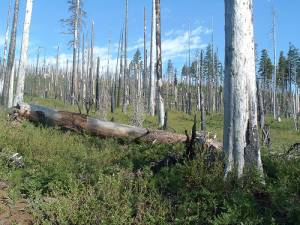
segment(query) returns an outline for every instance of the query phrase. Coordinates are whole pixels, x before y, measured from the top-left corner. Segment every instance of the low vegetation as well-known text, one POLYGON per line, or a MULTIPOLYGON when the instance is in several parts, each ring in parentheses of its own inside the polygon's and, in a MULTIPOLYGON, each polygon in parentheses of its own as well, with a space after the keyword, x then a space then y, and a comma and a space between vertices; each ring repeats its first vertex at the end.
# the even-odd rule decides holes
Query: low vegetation
MULTIPOLYGON (((292 123, 287 121, 281 123, 270 121, 272 144, 270 149, 263 148, 263 160, 265 175, 265 186, 254 176, 245 175, 244 182, 236 183, 233 178, 224 183, 223 178, 223 162, 217 159, 213 160, 207 152, 199 151, 195 160, 162 169, 159 173, 153 174, 150 168, 152 164, 170 154, 181 154, 186 146, 180 144, 172 146, 154 144, 132 143, 127 140, 113 139, 101 139, 84 134, 77 134, 25 122, 21 124, 9 122, 5 111, 1 110, 0 125, 1 170, 0 179, 9 184, 9 198, 17 202, 21 197, 28 200, 28 211, 32 216, 34 223, 41 224, 242 224, 296 224, 300 222, 300 160, 284 154, 291 144, 299 141, 299 134, 291 130, 292 123), (8 163, 8 158, 16 152, 23 156, 25 167, 17 168, 8 163)), ((193 118, 179 112, 169 112, 169 129, 182 133, 186 129, 191 130, 193 118)), ((223 124, 221 115, 209 115, 207 122, 208 130, 217 133, 218 138, 222 137, 222 128, 223 124)), ((26 100, 54 108, 76 111, 76 108, 65 105, 59 101, 35 99, 26 100)), ((117 112, 113 115, 115 121, 129 123, 130 117, 117 112)), ((155 127, 154 118, 146 118, 144 126, 155 127)), ((110 120, 112 115, 107 115, 110 120)))

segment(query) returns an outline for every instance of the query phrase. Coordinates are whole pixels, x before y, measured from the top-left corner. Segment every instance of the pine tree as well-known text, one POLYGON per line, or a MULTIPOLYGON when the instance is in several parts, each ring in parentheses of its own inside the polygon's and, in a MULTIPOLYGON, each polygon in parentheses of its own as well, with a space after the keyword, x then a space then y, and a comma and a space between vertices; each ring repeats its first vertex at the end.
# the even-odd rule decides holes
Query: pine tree
POLYGON ((273 67, 272 62, 270 58, 266 49, 263 49, 261 53, 261 56, 259 64, 259 68, 258 72, 259 72, 260 79, 262 79, 265 85, 267 82, 267 81, 272 79, 273 67))
POLYGON ((288 89, 287 80, 288 82, 288 80, 287 61, 285 56, 284 55, 283 51, 281 51, 277 67, 277 77, 276 75, 277 81, 277 86, 281 88, 281 94, 279 112, 279 116, 282 110, 285 110, 285 112, 284 112, 287 118, 288 111, 287 113, 286 100, 285 95, 288 89))

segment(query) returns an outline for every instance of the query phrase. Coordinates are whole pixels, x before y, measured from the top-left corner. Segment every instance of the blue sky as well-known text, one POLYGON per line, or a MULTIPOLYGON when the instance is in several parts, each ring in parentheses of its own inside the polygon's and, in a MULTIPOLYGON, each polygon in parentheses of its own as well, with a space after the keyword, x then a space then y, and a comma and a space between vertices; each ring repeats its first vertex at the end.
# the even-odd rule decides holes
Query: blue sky
MULTIPOLYGON (((218 50, 221 59, 223 59, 224 53, 224 0, 161 0, 162 14, 162 23, 163 59, 165 63, 169 59, 173 60, 178 68, 186 62, 187 55, 188 37, 187 33, 189 23, 192 31, 192 57, 196 50, 200 48, 204 48, 211 41, 211 22, 214 17, 214 35, 215 45, 218 50)), ((42 51, 42 55, 46 55, 50 62, 53 62, 58 42, 61 47, 62 60, 69 58, 71 52, 67 44, 71 37, 63 34, 63 28, 59 21, 60 19, 68 17, 67 4, 67 0, 34 0, 29 56, 33 60, 36 54, 38 46, 43 47, 42 51)), ((85 0, 85 9, 87 12, 86 24, 88 30, 91 19, 95 20, 95 35, 96 55, 101 57, 102 61, 107 60, 107 43, 110 38, 112 42, 112 60, 116 59, 117 45, 124 18, 124 0, 85 0)), ((300 47, 300 29, 297 29, 296 21, 300 21, 300 13, 299 15, 300 4, 300 0, 273 0, 277 11, 277 37, 278 41, 277 48, 287 51, 289 41, 300 47)), ((151 0, 129 0, 129 57, 131 58, 134 52, 138 47, 142 51, 143 25, 143 11, 145 5, 147 9, 148 27, 148 42, 150 37, 151 0)), ((259 49, 266 48, 271 52, 272 47, 271 36, 272 12, 272 1, 266 0, 254 0, 254 9, 255 37, 259 49)), ((0 0, 0 11, 1 15, 0 26, 0 54, 3 55, 3 42, 5 30, 6 19, 8 0, 0 0)), ((21 0, 21 13, 18 34, 18 44, 21 40, 22 28, 25 6, 25 0, 21 0)))

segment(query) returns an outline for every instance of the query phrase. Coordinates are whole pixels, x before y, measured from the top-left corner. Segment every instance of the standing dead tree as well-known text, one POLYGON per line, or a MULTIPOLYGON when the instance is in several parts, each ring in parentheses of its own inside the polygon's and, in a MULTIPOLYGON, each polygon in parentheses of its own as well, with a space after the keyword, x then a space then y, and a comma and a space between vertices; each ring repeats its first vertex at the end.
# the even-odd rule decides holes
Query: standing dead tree
POLYGON ((12 0, 9 0, 8 12, 6 26, 5 38, 4 45, 4 50, 2 64, 2 68, 0 76, 0 96, 2 95, 3 91, 3 87, 4 79, 6 71, 7 57, 7 50, 9 34, 10 25, 11 15, 11 4, 12 0))
POLYGON ((200 58, 198 64, 198 93, 199 91, 198 96, 199 99, 198 106, 201 113, 201 130, 204 131, 206 130, 206 112, 204 98, 204 93, 203 88, 204 90, 203 83, 203 50, 201 50, 200 54, 200 58))
POLYGON ((84 102, 87 112, 90 111, 94 103, 94 94, 93 96, 94 90, 93 74, 94 64, 94 21, 92 21, 91 28, 91 39, 89 55, 89 61, 88 66, 89 64, 88 71, 88 79, 86 95, 84 99, 84 102))
POLYGON ((17 86, 16 90, 16 94, 14 102, 14 105, 17 105, 17 103, 23 102, 24 92, 25 73, 27 62, 27 54, 29 42, 29 34, 31 21, 32 11, 33 0, 27 0, 25 17, 24 24, 23 35, 22 42, 20 59, 18 73, 17 86))
POLYGON ((70 41, 73 51, 72 73, 71 78, 71 84, 70 91, 71 101, 73 105, 74 103, 74 98, 77 98, 78 90, 78 79, 77 75, 78 69, 77 53, 78 53, 80 29, 81 28, 83 23, 83 19, 86 14, 86 13, 83 9, 83 0, 68 0, 69 10, 71 14, 70 18, 67 19, 63 19, 60 21, 68 27, 67 35, 68 34, 74 35, 72 41, 70 41))
POLYGON ((147 94, 148 94, 147 90, 148 86, 148 73, 147 56, 147 20, 146 7, 144 7, 144 63, 143 80, 143 94, 146 99, 147 94))
POLYGON ((123 99, 122 110, 123 113, 127 113, 127 109, 129 102, 129 87, 128 62, 128 57, 127 53, 128 49, 128 0, 125 0, 125 26, 124 45, 124 77, 123 81, 124 87, 123 99))
POLYGON ((12 103, 13 95, 12 97, 13 91, 14 71, 15 56, 16 50, 16 43, 17 29, 19 13, 19 7, 20 3, 19 0, 15 0, 14 12, 12 29, 11 34, 9 49, 7 60, 7 64, 5 72, 4 82, 3 89, 3 93, 1 101, 2 105, 6 107, 11 107, 10 102, 12 103))
POLYGON ((276 119, 277 117, 277 97, 276 93, 277 83, 277 61, 276 63, 277 57, 276 40, 276 16, 275 9, 273 6, 272 15, 273 18, 272 23, 272 35, 273 47, 273 51, 274 63, 273 61, 274 68, 272 80, 273 86, 273 94, 272 98, 273 102, 273 118, 276 119))
POLYGON ((258 171, 262 173, 262 165, 260 152, 257 122, 257 107, 255 61, 254 30, 253 32, 253 9, 252 0, 225 0, 225 71, 224 122, 224 150, 226 154, 226 160, 225 177, 236 168, 237 173, 237 177, 241 177, 244 173, 245 164, 252 164, 258 171))
POLYGON ((163 86, 162 73, 162 61, 161 42, 161 17, 160 4, 160 0, 155 0, 156 18, 156 51, 157 63, 156 67, 157 81, 157 102, 158 118, 158 122, 159 126, 163 127, 164 123, 165 110, 164 107, 164 102, 162 90, 163 86))
POLYGON ((96 77, 96 85, 95 90, 96 88, 95 92, 96 90, 96 109, 99 110, 101 106, 100 105, 100 59, 98 56, 97 61, 96 77))
POLYGON ((149 104, 148 102, 149 110, 149 114, 152 116, 156 115, 155 114, 155 98, 156 94, 155 79, 155 46, 156 20, 156 15, 155 0, 152 0, 152 20, 151 25, 152 23, 151 30, 151 34, 150 53, 150 81, 149 88, 150 86, 149 95, 149 104))

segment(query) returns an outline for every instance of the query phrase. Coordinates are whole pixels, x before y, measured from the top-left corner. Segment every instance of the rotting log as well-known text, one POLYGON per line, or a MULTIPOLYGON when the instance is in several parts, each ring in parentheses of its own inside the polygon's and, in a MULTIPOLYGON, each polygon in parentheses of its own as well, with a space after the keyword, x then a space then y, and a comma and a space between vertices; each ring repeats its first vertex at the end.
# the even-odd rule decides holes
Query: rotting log
MULTIPOLYGON (((144 142, 151 143, 171 144, 180 143, 184 143, 187 139, 187 135, 163 131, 137 127, 115 123, 113 122, 104 121, 93 118, 77 113, 56 110, 46 107, 38 105, 22 103, 11 110, 11 117, 20 120, 26 119, 32 122, 45 124, 46 125, 69 130, 76 132, 87 132, 93 135, 101 137, 106 137, 127 138, 144 142)), ((221 143, 211 139, 208 134, 198 133, 197 136, 197 140, 206 148, 221 149, 222 147, 221 143)))

